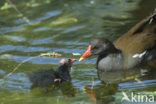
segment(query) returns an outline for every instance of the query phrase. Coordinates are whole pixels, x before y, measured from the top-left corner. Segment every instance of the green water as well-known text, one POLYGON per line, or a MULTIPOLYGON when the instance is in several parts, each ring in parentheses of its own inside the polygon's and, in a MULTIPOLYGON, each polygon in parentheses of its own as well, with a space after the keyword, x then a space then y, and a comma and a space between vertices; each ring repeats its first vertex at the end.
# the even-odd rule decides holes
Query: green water
MULTIPOLYGON (((56 68, 60 59, 65 58, 78 58, 81 56, 75 56, 71 53, 78 53, 82 54, 86 49, 90 41, 96 37, 105 37, 112 41, 116 40, 120 36, 124 33, 140 20, 151 14, 155 7, 156 1, 154 0, 41 0, 10 0, 12 4, 6 2, 9 0, 1 0, 0 3, 0 71, 0 104, 76 104, 124 104, 129 102, 121 102, 124 92, 130 97, 132 92, 139 95, 156 95, 156 75, 154 71, 143 77, 138 79, 142 82, 137 82, 133 77, 139 76, 139 72, 134 71, 118 73, 113 73, 104 75, 104 78, 116 82, 116 84, 105 84, 98 79, 98 76, 95 68, 96 58, 93 57, 81 62, 75 62, 71 73, 72 77, 71 83, 65 83, 55 88, 51 88, 47 94, 41 89, 37 88, 30 91, 31 82, 30 84, 27 74, 33 71, 44 68, 56 68), (62 57, 35 57, 42 53, 46 53, 49 52, 57 52, 62 54, 62 57), (25 60, 30 58, 33 58, 23 64, 10 76, 4 80, 3 78, 25 60)), ((155 103, 150 103, 152 104, 156 104, 156 96, 155 98, 155 103)), ((148 101, 146 104, 150 104, 148 101)), ((128 103, 132 104, 136 103, 128 103)))

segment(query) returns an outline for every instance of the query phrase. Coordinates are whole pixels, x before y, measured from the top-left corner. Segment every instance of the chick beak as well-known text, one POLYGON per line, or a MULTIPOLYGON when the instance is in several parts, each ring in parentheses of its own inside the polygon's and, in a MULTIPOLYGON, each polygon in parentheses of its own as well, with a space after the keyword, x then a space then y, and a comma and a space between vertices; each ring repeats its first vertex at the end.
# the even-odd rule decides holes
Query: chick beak
POLYGON ((73 63, 77 60, 75 59, 70 59, 70 62, 73 63))
POLYGON ((91 45, 89 45, 87 51, 80 57, 79 61, 82 61, 87 58, 91 56, 91 45))

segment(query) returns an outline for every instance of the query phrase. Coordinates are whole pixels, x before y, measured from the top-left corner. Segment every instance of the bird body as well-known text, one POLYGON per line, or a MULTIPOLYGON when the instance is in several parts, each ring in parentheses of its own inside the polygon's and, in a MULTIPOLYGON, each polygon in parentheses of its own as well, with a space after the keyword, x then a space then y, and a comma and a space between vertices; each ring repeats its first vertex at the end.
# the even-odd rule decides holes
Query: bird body
POLYGON ((97 68, 97 69, 105 71, 120 70, 125 69, 129 69, 139 66, 152 63, 152 66, 156 61, 155 62, 156 58, 156 12, 153 13, 153 14, 148 17, 144 19, 133 27, 126 33, 120 37, 113 43, 108 40, 109 39, 102 38, 98 38, 93 40, 89 46, 87 50, 81 57, 79 61, 80 61, 93 55, 97 55, 98 56, 96 64, 97 68))
POLYGON ((37 87, 42 87, 40 88, 46 87, 50 87, 52 85, 59 84, 65 81, 70 81, 71 79, 70 72, 72 64, 75 60, 76 59, 69 59, 67 60, 63 59, 60 61, 60 65, 57 69, 53 70, 55 69, 41 69, 36 71, 29 74, 29 78, 32 84, 32 88, 37 87))

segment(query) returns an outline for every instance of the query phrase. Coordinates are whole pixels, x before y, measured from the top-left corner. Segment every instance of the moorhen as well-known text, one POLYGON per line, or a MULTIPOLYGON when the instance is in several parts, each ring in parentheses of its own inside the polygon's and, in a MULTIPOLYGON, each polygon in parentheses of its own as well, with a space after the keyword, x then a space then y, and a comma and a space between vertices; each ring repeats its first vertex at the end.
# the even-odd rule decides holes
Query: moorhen
POLYGON ((98 38, 90 42, 92 43, 88 46, 88 47, 87 51, 83 54, 79 60, 80 61, 84 60, 84 59, 89 57, 93 55, 98 55, 96 66, 97 66, 97 69, 107 72, 115 70, 128 69, 133 68, 137 66, 149 64, 149 63, 153 62, 153 66, 154 64, 156 65, 156 21, 156 10, 153 14, 148 17, 144 19, 133 27, 125 34, 120 37, 113 43, 108 40, 109 39, 102 38, 98 38))
POLYGON ((33 72, 29 74, 29 78, 32 83, 32 84, 31 88, 38 87, 42 88, 46 87, 50 87, 52 85, 61 83, 65 81, 70 81, 71 79, 70 72, 72 64, 75 60, 76 59, 71 59, 65 60, 67 59, 64 59, 60 60, 60 65, 56 70, 52 69, 43 69, 33 72))

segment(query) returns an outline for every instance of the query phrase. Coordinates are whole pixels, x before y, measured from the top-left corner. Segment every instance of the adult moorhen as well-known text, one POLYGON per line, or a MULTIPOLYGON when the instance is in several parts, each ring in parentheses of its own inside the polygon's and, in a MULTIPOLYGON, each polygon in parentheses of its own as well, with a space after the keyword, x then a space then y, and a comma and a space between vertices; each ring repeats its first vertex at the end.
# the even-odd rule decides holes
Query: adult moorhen
POLYGON ((63 59, 60 61, 60 65, 56 70, 52 69, 42 69, 35 72, 33 72, 29 74, 29 78, 32 83, 32 88, 37 87, 42 87, 40 88, 49 87, 52 85, 61 83, 65 81, 70 81, 71 79, 70 72, 72 64, 75 60, 76 59, 71 59, 65 60, 67 59, 63 59))
POLYGON ((156 62, 155 59, 156 61, 156 10, 153 14, 148 17, 144 19, 129 30, 127 33, 120 37, 113 43, 108 40, 104 38, 98 38, 90 42, 92 43, 88 46, 88 47, 87 51, 82 55, 79 61, 81 61, 93 55, 98 55, 97 62, 96 67, 97 65, 97 69, 107 72, 108 71, 117 70, 134 68, 135 67, 144 64, 148 64, 152 62, 156 62))

